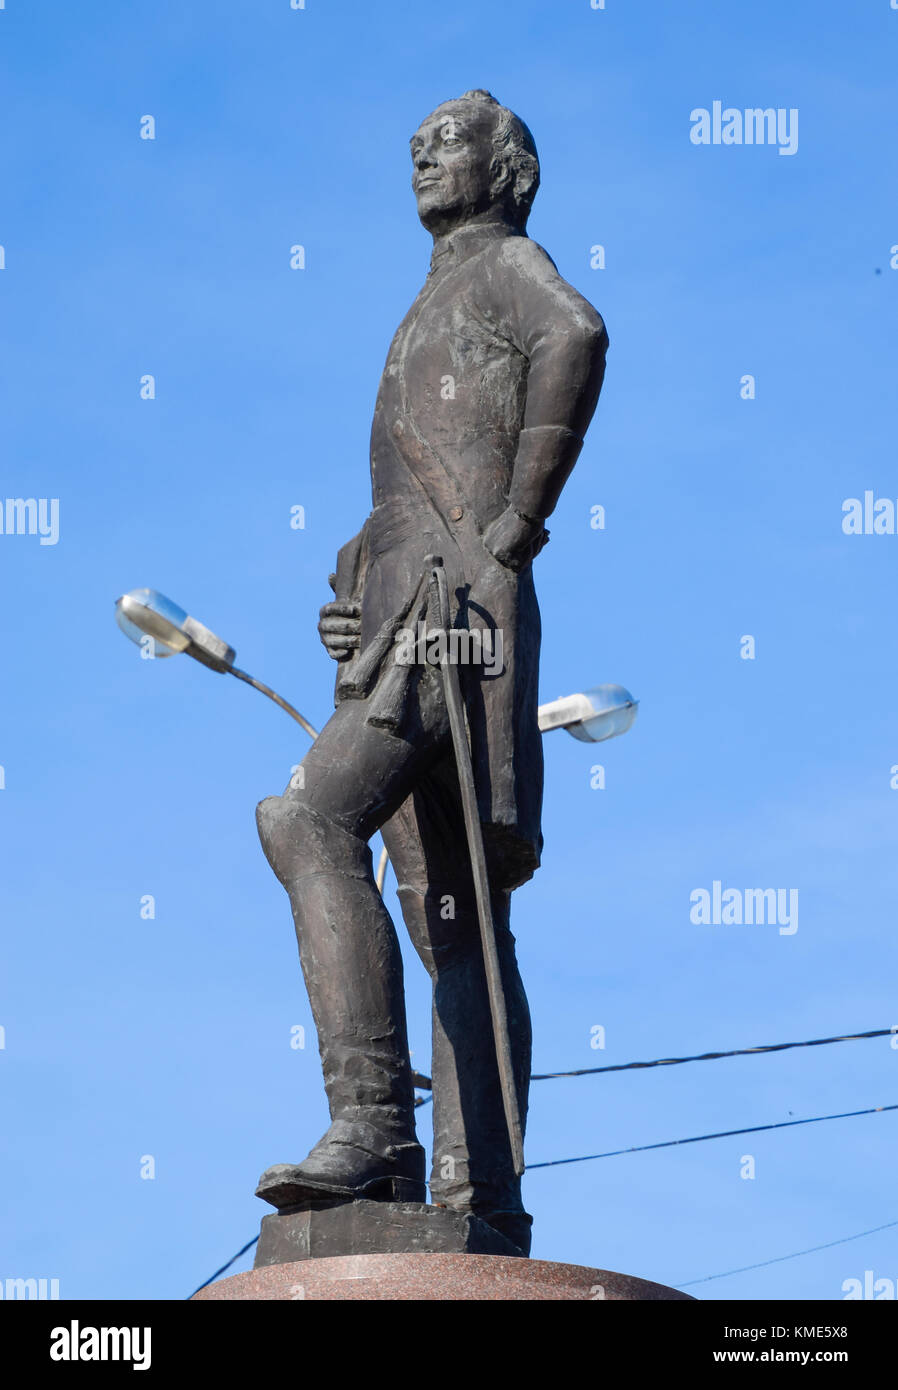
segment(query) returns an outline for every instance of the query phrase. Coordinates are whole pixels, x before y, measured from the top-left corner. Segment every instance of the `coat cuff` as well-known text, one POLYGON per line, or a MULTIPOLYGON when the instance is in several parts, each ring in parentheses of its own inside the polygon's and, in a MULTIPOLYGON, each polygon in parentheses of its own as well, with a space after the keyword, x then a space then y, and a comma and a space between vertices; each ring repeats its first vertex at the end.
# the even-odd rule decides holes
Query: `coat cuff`
POLYGON ((565 427, 557 426, 541 426, 521 430, 508 499, 508 505, 523 516, 541 521, 548 517, 554 509, 583 446, 583 439, 565 427))

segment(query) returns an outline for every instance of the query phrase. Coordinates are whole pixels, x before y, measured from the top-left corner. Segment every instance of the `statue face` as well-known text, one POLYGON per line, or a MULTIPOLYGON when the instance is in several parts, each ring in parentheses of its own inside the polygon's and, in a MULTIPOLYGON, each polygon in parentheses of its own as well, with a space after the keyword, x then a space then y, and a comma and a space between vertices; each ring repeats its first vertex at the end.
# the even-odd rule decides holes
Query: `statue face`
POLYGON ((419 217, 424 226, 434 234, 442 234, 464 224, 475 216, 503 206, 503 197, 495 187, 491 173, 495 116, 489 107, 477 102, 457 101, 442 105, 424 121, 410 142, 414 169, 412 184, 416 197, 419 217))

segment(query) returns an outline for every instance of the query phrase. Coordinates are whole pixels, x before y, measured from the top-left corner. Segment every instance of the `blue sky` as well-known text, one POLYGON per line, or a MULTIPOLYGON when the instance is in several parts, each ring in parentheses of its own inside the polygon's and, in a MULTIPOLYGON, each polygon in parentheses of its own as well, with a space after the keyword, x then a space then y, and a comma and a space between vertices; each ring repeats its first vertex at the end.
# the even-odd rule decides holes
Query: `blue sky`
MULTIPOLYGON (((0 1022, 3 1026, 0 1277, 59 1277, 62 1297, 182 1298, 253 1235, 267 1209, 252 1194, 263 1167, 303 1157, 327 1123, 316 1048, 290 1049, 291 1027, 311 1028, 287 903, 255 840, 254 804, 284 786, 305 736, 262 697, 185 659, 145 663, 113 626, 113 599, 138 584, 159 587, 233 643, 240 663, 323 723, 334 675, 314 628, 336 551, 367 515, 369 418, 389 340, 426 274, 430 242, 414 216, 407 139, 435 104, 485 85, 532 126, 543 167, 530 233, 607 319, 611 342, 604 396, 536 569, 543 616, 543 699, 615 679, 642 700, 633 732, 596 750, 558 733, 546 738, 545 864, 516 898, 513 922, 535 1023, 534 1070, 551 1071, 889 1027, 898 1020, 894 921, 898 836, 894 535, 844 536, 841 503, 868 490, 896 500, 895 70, 898 16, 886 0, 859 3, 607 0, 493 0, 368 4, 158 0, 152 7, 8 2, 1 12, 2 496, 60 498, 60 541, 0 535, 4 663, 0 696, 0 1022), (799 150, 692 145, 689 113, 713 104, 799 109, 799 150), (800 928, 693 925, 689 893, 712 885, 797 888, 800 928), (291 245, 305 246, 306 270, 290 270, 291 245), (156 140, 138 138, 143 115, 155 116, 156 140), (142 895, 155 896, 156 920, 140 919, 142 895), (756 377, 756 400, 740 398, 743 375, 756 377), (606 1028, 605 1051, 589 1047, 594 1024, 606 1028), (606 269, 590 268, 593 245, 605 246, 606 269), (742 636, 755 637, 755 660, 740 659, 742 636), (590 787, 593 764, 605 766, 605 790, 590 787)), ((894 1221, 894 1115, 886 1114, 549 1169, 525 1178, 535 1254, 678 1284, 894 1221)), ((898 1101, 898 1052, 881 1039, 761 1057, 534 1084, 526 1150, 533 1162, 898 1101)), ((838 1299, 848 1277, 898 1277, 896 1231, 697 1288, 701 1297, 838 1299)), ((429 984, 404 941, 414 1064, 429 1062, 429 984)))

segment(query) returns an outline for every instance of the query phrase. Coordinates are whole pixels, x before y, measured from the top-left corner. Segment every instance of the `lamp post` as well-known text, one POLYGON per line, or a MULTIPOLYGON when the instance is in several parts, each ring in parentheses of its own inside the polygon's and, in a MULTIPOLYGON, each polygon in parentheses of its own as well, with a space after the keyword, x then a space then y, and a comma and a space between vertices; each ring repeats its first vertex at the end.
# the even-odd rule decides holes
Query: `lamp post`
MULTIPOLYGON (((149 588, 131 590, 116 601, 116 620, 121 630, 137 645, 143 646, 147 639, 152 640, 154 656, 164 658, 181 653, 187 654, 211 670, 232 675, 268 697, 298 723, 314 741, 319 733, 293 706, 269 687, 235 666, 236 651, 209 629, 164 595, 149 588)), ((597 742, 621 735, 631 727, 636 717, 638 702, 623 686, 604 683, 581 694, 562 697, 538 708, 539 731, 546 733, 562 727, 580 741, 597 742)), ((377 888, 383 892, 388 856, 383 848, 376 876, 377 888)))
POLYGON ((154 643, 154 654, 164 658, 183 652, 215 671, 230 674, 263 693, 293 718, 314 740, 318 735, 317 730, 290 704, 274 691, 234 665, 236 655, 235 650, 172 601, 157 591, 144 588, 130 591, 116 601, 116 619, 121 630, 135 643, 142 646, 148 636, 154 643))

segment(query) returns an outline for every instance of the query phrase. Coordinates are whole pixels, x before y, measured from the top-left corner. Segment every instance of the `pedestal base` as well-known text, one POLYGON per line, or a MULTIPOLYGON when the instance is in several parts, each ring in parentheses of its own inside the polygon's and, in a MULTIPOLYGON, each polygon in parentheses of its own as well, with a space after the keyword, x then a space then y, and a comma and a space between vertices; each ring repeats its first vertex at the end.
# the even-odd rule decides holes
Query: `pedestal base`
POLYGON ((468 1254, 404 1254, 358 1255, 309 1259, 265 1266, 210 1284, 193 1296, 194 1301, 226 1300, 407 1301, 538 1301, 584 1300, 589 1301, 694 1301, 690 1295, 659 1284, 610 1271, 574 1265, 509 1256, 468 1254))
POLYGON ((265 1217, 261 1224, 261 1232, 254 1263, 256 1268, 302 1260, 339 1256, 389 1254, 475 1254, 526 1257, 511 1241, 475 1216, 427 1204, 356 1200, 314 1205, 265 1217))

